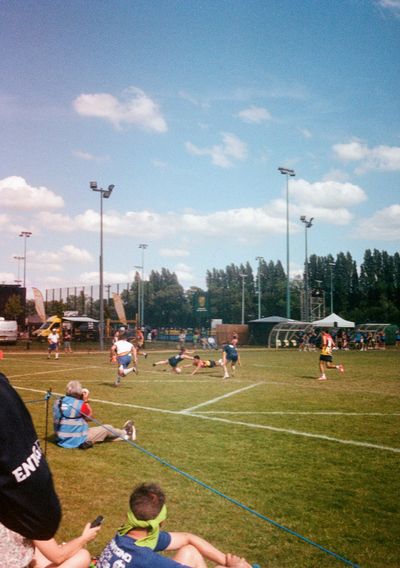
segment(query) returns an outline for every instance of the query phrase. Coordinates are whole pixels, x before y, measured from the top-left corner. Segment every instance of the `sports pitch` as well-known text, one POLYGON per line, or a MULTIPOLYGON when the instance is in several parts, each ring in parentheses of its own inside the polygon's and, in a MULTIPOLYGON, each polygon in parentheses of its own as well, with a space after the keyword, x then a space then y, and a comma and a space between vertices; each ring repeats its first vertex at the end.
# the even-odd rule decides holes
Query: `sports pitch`
MULTIPOLYGON (((53 394, 63 394, 68 380, 78 379, 90 390, 92 407, 99 422, 120 427, 128 418, 133 418, 138 432, 137 442, 104 443, 86 451, 60 449, 50 440, 47 444, 47 456, 63 506, 63 518, 58 537, 59 542, 77 536, 85 523, 101 513, 106 518, 97 540, 88 548, 96 556, 125 519, 129 494, 133 486, 144 481, 158 481, 166 491, 169 514, 165 530, 183 530, 201 535, 226 552, 234 552, 263 567, 329 567, 351 565, 370 567, 400 567, 399 463, 400 459, 399 425, 400 419, 400 350, 361 352, 334 352, 335 362, 343 362, 346 369, 344 376, 331 370, 325 382, 318 382, 318 354, 260 349, 240 349, 242 365, 232 379, 222 380, 222 369, 202 370, 192 378, 187 367, 179 376, 152 366, 153 362, 176 352, 149 352, 149 358, 139 360, 139 376, 129 375, 118 389, 113 387, 116 370, 109 362, 108 354, 85 353, 61 354, 60 360, 47 360, 45 352, 6 353, 0 365, 29 408, 44 447, 46 415, 45 393, 51 387, 53 394)), ((218 352, 199 352, 203 358, 220 358, 218 352)), ((49 415, 49 434, 52 427, 49 415)))

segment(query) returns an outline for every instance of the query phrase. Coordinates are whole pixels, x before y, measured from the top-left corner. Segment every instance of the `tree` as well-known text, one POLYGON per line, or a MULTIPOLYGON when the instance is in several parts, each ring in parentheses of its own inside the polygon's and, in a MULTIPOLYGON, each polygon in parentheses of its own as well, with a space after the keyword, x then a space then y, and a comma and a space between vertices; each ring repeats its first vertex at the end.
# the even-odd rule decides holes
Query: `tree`
POLYGON ((17 320, 19 316, 23 314, 24 310, 21 300, 20 296, 16 294, 12 294, 8 299, 5 305, 4 310, 4 315, 6 319, 13 320, 17 320))

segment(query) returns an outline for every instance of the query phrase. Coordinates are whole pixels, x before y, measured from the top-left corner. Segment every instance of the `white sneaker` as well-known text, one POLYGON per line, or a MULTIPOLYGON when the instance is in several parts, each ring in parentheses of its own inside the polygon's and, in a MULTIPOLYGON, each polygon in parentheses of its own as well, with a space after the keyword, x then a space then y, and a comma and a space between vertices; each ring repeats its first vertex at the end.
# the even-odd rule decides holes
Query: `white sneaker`
POLYGON ((229 374, 225 374, 223 378, 224 379, 229 379, 230 378, 229 374))

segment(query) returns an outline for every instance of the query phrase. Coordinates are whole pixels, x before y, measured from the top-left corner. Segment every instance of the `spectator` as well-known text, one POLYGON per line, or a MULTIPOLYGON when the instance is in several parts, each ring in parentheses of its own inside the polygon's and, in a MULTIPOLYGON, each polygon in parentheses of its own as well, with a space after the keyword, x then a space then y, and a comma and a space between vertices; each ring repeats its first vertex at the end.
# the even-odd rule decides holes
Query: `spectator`
POLYGON ((120 568, 179 568, 201 568, 206 566, 205 558, 214 563, 215 568, 227 567, 236 568, 251 568, 244 558, 224 553, 202 538, 193 534, 184 532, 170 532, 160 531, 160 526, 165 520, 167 516, 164 493, 157 484, 149 483, 136 487, 130 497, 130 509, 127 516, 127 523, 119 529, 117 533, 103 551, 97 563, 97 568, 109 568, 114 566, 120 568), (162 557, 157 554, 163 550, 176 552, 173 558, 162 557))
POLYGON ((80 382, 76 380, 72 380, 67 384, 66 395, 54 401, 53 410, 54 428, 57 439, 57 444, 64 448, 78 448, 85 449, 90 447, 96 443, 105 441, 107 439, 114 441, 122 439, 131 440, 137 439, 134 424, 130 419, 124 424, 123 429, 117 429, 110 425, 106 425, 89 428, 87 423, 91 418, 93 414, 89 401, 89 390, 83 389, 80 382))
POLYGON ((28 541, 35 539, 51 539, 56 532, 61 518, 61 507, 55 491, 50 470, 40 448, 40 444, 29 413, 20 397, 10 384, 4 374, 0 373, 0 398, 1 402, 0 423, 0 562, 9 568, 15 565, 16 558, 22 559, 18 566, 26 566, 32 558, 33 548, 28 541))
POLYGON ((6 568, 19 568, 29 566, 29 568, 88 568, 90 564, 91 558, 90 553, 84 548, 86 544, 94 539, 100 529, 100 525, 91 529, 89 522, 85 527, 80 537, 68 542, 59 545, 54 538, 47 540, 34 540, 24 539, 25 552, 21 556, 21 551, 14 551, 14 544, 18 539, 19 535, 0 525, 0 542, 5 538, 7 539, 8 549, 3 550, 0 545, 1 558, 0 565, 6 568), (8 561, 4 564, 4 554, 8 561), (28 560, 29 556, 33 560, 28 560))

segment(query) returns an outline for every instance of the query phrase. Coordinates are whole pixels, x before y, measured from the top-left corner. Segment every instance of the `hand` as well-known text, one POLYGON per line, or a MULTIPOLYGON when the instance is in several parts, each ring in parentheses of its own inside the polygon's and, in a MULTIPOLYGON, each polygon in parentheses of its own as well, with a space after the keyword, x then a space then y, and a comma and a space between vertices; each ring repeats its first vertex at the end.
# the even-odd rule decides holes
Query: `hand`
POLYGON ((82 397, 83 401, 87 402, 88 401, 90 392, 89 391, 87 388, 83 388, 81 392, 82 392, 82 397))
POLYGON ((227 555, 226 553, 226 566, 230 568, 252 568, 250 564, 243 558, 228 553, 227 555))
POLYGON ((100 525, 96 527, 92 527, 91 528, 90 523, 87 523, 82 533, 82 538, 84 539, 85 543, 87 543, 95 539, 97 535, 97 534, 101 528, 101 525, 100 525))

